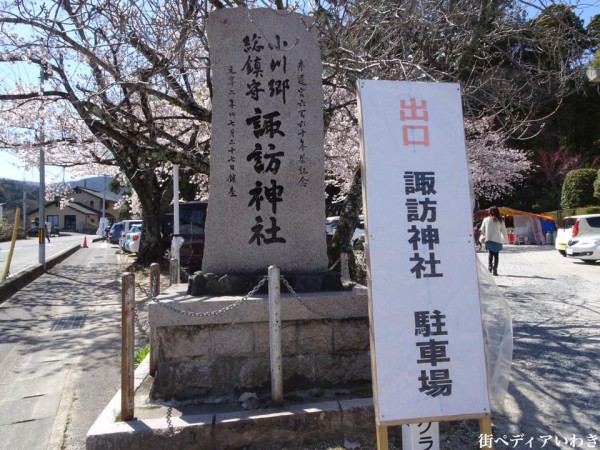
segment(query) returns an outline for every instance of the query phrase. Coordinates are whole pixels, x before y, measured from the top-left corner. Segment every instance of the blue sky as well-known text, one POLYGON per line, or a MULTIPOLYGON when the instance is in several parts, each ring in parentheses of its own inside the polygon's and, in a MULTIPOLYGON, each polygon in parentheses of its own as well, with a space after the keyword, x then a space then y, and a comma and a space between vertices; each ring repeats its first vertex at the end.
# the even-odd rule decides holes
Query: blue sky
MULTIPOLYGON (((39 182, 39 170, 37 166, 35 167, 27 168, 25 163, 20 160, 13 155, 5 151, 0 151, 0 178, 5 178, 23 181, 39 182)), ((53 183, 63 181, 63 172, 62 168, 50 166, 46 166, 45 174, 45 183, 53 183)), ((81 178, 80 175, 73 177, 70 175, 68 171, 65 171, 64 177, 64 181, 70 181, 81 178)))

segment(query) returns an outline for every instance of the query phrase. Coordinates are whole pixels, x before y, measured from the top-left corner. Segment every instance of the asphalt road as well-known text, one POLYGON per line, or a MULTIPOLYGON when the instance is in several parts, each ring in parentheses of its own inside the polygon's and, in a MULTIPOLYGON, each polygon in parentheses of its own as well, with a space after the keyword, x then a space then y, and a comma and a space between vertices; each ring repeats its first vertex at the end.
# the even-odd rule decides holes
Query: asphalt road
POLYGON ((122 270, 116 247, 103 243, 95 243, 79 251, 20 291, 0 306, 0 449, 12 450, 59 449, 84 449, 87 430, 118 389, 120 380, 119 370, 120 338, 120 274, 122 270))
MULTIPOLYGON (((39 263, 39 244, 37 238, 28 237, 27 239, 16 241, 11 261, 9 277, 15 276, 21 271, 39 263)), ((83 244, 85 235, 79 234, 63 234, 60 236, 51 236, 51 243, 44 242, 46 260, 59 253, 78 244, 83 244)), ((0 242, 0 273, 4 272, 10 248, 10 242, 0 242)), ((87 236, 88 244, 93 236, 87 236)))

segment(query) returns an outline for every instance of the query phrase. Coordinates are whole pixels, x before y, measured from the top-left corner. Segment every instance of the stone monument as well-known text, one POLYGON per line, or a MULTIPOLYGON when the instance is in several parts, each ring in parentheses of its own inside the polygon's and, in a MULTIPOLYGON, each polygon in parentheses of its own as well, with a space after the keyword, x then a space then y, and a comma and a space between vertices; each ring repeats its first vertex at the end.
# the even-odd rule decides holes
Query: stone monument
POLYGON ((327 270, 325 230, 322 71, 318 44, 307 16, 262 9, 228 8, 210 13, 207 28, 211 49, 211 65, 214 94, 211 151, 211 182, 205 234, 206 242, 202 271, 191 275, 186 296, 176 283, 161 295, 163 306, 153 303, 149 308, 153 362, 156 372, 151 394, 152 399, 174 399, 183 400, 238 395, 246 391, 265 392, 270 384, 269 308, 267 295, 262 291, 247 295, 266 274, 270 265, 278 265, 285 279, 300 295, 281 292, 283 383, 287 389, 368 382, 370 378, 367 302, 366 288, 359 286, 343 289, 339 274, 327 270))
POLYGON ((278 265, 283 272, 323 272, 327 266, 325 228, 322 68, 319 45, 309 17, 293 13, 264 9, 235 8, 211 12, 207 24, 213 84, 213 102, 210 188, 206 228, 206 238, 202 272, 217 274, 246 273, 265 274, 269 265, 278 265))

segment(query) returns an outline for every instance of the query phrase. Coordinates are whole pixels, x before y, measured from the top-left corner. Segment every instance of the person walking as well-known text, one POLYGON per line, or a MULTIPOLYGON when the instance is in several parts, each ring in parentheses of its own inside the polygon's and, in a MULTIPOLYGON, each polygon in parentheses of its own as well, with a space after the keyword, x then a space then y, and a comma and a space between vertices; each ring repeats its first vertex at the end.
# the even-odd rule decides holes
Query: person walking
POLYGON ((51 242, 50 239, 51 230, 52 226, 50 222, 45 222, 45 234, 49 244, 51 242))
POLYGON ((488 215, 483 221, 481 227, 481 236, 489 253, 488 258, 488 270, 495 276, 499 275, 497 271, 499 259, 499 253, 503 247, 503 243, 507 243, 508 239, 506 228, 499 211, 498 207, 494 206, 488 209, 488 215))

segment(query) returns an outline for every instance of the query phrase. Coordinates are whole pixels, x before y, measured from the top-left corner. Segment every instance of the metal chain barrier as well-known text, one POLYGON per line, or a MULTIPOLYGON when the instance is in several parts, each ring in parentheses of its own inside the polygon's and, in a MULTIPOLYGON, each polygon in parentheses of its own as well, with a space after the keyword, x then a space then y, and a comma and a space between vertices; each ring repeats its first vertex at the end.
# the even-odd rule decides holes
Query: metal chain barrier
MULTIPOLYGON (((139 309, 136 301, 136 303, 134 310, 134 320, 136 324, 138 329, 141 333, 146 334, 148 330, 150 325, 148 320, 145 324, 142 324, 141 319, 139 315, 139 309)), ((141 284, 137 284, 138 289, 150 299, 152 298, 151 293, 157 291, 158 282, 158 278, 155 278, 150 291, 147 291, 141 284)), ((169 288, 165 288, 161 294, 165 292, 169 288)))
POLYGON ((141 333, 146 334, 149 327, 150 326, 149 321, 144 325, 142 324, 138 313, 138 310, 137 303, 134 309, 134 320, 136 324, 138 329, 141 333))
POLYGON ((366 314, 366 306, 360 306, 344 314, 338 314, 334 312, 321 311, 310 305, 296 293, 289 282, 281 274, 280 277, 281 280, 291 294, 308 310, 319 317, 328 318, 339 319, 337 320, 345 319, 356 316, 358 314, 366 314))
POLYGON ((174 427, 172 421, 172 413, 173 407, 169 406, 167 410, 166 419, 168 430, 169 430, 168 435, 170 437, 174 437, 175 433, 174 427))
MULTIPOLYGON (((175 313, 190 317, 209 317, 224 313, 235 308, 252 296, 269 280, 268 276, 263 276, 256 286, 252 289, 243 297, 237 301, 223 308, 216 310, 202 313, 183 310, 159 300, 156 296, 151 293, 156 290, 156 285, 149 291, 138 285, 139 289, 150 299, 162 307, 175 313)), ((352 317, 356 315, 365 313, 365 307, 361 305, 355 309, 345 314, 338 314, 331 312, 326 313, 318 310, 309 304, 296 293, 287 279, 280 275, 280 280, 294 297, 297 300, 309 311, 318 316, 326 318, 340 319, 344 319, 352 317)), ((173 406, 169 406, 166 413, 166 420, 168 431, 166 436, 175 437, 175 432, 172 420, 172 416, 173 406)), ((149 326, 149 322, 143 327, 139 320, 137 307, 134 310, 134 318, 141 332, 146 332, 149 326)))
POLYGON ((250 297, 254 295, 265 283, 269 277, 265 275, 252 290, 249 291, 244 297, 227 306, 214 311, 204 312, 197 312, 182 310, 170 304, 165 303, 160 300, 150 292, 146 291, 140 286, 140 288, 148 297, 150 299, 162 307, 175 313, 190 317, 209 317, 221 314, 231 310, 239 306, 250 297))
MULTIPOLYGON (((245 296, 233 303, 225 307, 213 311, 205 312, 196 312, 184 310, 163 302, 157 298, 157 296, 152 295, 152 289, 148 290, 138 284, 138 288, 151 300, 160 306, 173 312, 188 317, 209 317, 221 314, 231 310, 235 308, 252 296, 263 286, 268 279, 268 276, 264 276, 253 289, 248 292, 245 296)), ((338 319, 338 320, 345 319, 361 314, 365 314, 365 307, 361 305, 351 311, 341 314, 330 311, 323 311, 318 309, 311 305, 296 292, 288 281, 282 274, 280 278, 282 282, 287 289, 294 297, 298 301, 308 310, 319 317, 338 319)), ((134 319, 140 332, 146 333, 149 328, 149 322, 142 324, 138 313, 137 305, 134 311, 134 319)), ((155 284, 154 290, 157 288, 155 284)))

